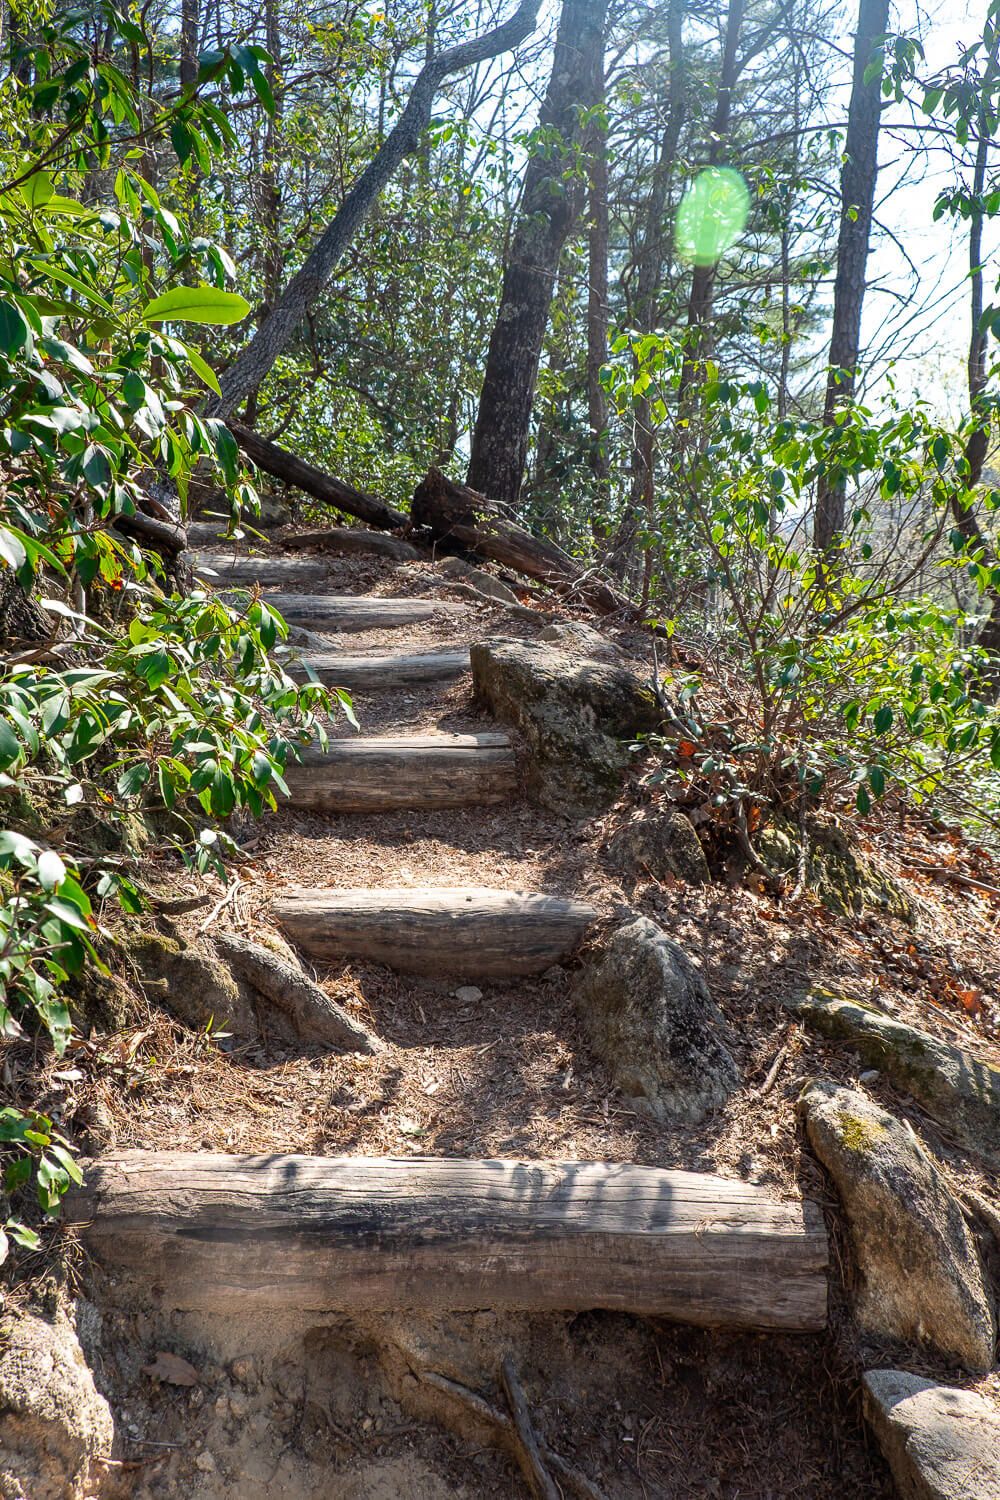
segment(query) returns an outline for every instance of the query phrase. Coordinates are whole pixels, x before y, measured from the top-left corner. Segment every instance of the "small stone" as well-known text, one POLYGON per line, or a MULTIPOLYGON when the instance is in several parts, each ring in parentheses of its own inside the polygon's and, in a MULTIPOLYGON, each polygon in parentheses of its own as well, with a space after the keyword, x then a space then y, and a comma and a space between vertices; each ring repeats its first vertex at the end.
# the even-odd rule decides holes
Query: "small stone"
POLYGON ((195 1461, 195 1465, 198 1470, 204 1473, 214 1473, 217 1467, 215 1459, 211 1453, 204 1451, 198 1455, 195 1461))
POLYGON ((871 1083, 877 1081, 880 1076, 878 1069, 870 1069, 862 1071, 859 1075, 859 1081, 863 1083, 871 1083))
POLYGON ((454 997, 464 1004, 471 1004, 479 1001, 483 999, 483 991, 476 986, 468 985, 457 987, 454 993, 454 997))
POLYGON ((923 1346, 973 1372, 985 1372, 992 1367, 996 1333, 991 1302, 975 1242, 942 1172, 910 1129, 859 1091, 824 1083, 809 1086, 800 1103, 811 1145, 832 1177, 844 1208, 861 1280, 854 1304, 859 1324, 869 1333, 923 1346))
POLYGON ((886 1369, 870 1372, 864 1376, 864 1411, 888 1462, 901 1495, 911 1500, 991 1500, 1000 1495, 1000 1411, 980 1394, 937 1384, 904 1371, 886 1369))

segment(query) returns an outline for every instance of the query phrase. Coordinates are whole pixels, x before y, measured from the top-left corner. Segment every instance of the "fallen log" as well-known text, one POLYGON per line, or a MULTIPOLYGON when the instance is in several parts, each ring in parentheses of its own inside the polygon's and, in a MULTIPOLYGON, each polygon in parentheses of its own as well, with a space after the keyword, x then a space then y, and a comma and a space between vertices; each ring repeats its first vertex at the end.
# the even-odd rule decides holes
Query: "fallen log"
POLYGON ((379 1050, 378 1040, 352 1017, 303 972, 270 950, 231 933, 218 933, 214 942, 233 972, 291 1018, 299 1035, 305 1040, 343 1049, 371 1054, 379 1050))
POLYGON ((553 896, 473 887, 344 889, 297 889, 275 897, 271 910, 285 931, 310 957, 330 963, 348 957, 384 964, 400 972, 437 976, 448 973, 464 978, 502 980, 539 973, 566 959, 579 944, 596 914, 590 905, 553 896))
POLYGON ((282 545, 288 550, 308 549, 312 548, 335 555, 378 555, 398 561, 410 561, 421 560, 423 555, 418 549, 402 539, 381 532, 341 527, 311 531, 283 538, 282 545))
POLYGON ((186 549, 188 544, 186 528, 178 522, 158 519, 140 512, 130 515, 116 514, 113 519, 113 528, 141 545, 174 558, 186 549))
POLYGON ((707 1326, 793 1331, 820 1331, 826 1323, 828 1245, 821 1210, 809 1201, 782 1201, 760 1186, 699 1174, 621 1164, 265 1155, 257 1156, 135 1151, 105 1155, 85 1165, 85 1185, 66 1196, 65 1215, 97 1262, 141 1285, 141 1295, 165 1310, 246 1311, 365 1311, 505 1309, 548 1311, 614 1309, 707 1326))
POLYGON ((427 528, 435 538, 460 545, 463 549, 545 583, 561 596, 577 596, 601 614, 619 613, 625 618, 641 620, 642 611, 604 582, 585 573, 557 544, 536 537, 505 515, 501 506, 468 487, 453 482, 433 467, 414 493, 411 509, 412 525, 427 528))
POLYGON ((329 813, 380 812, 395 809, 421 809, 494 804, 509 801, 517 791, 516 762, 509 737, 496 732, 470 735, 428 735, 369 737, 331 741, 325 751, 317 748, 306 751, 301 762, 289 765, 284 774, 293 807, 329 813))
POLYGON ((332 476, 238 423, 229 420, 228 425, 240 447, 260 469, 347 515, 388 532, 408 525, 408 518, 377 499, 332 476))

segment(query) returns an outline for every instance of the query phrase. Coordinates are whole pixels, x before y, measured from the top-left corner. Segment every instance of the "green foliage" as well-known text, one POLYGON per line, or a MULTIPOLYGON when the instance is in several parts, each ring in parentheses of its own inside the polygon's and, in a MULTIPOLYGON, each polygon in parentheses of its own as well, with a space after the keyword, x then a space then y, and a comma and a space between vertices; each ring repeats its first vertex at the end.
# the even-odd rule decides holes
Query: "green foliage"
POLYGON ((918 408, 874 414, 858 402, 844 404, 833 427, 805 418, 777 420, 766 384, 726 380, 712 361, 703 367, 698 430, 676 415, 684 347, 652 335, 643 340, 620 339, 605 378, 620 405, 631 403, 638 382, 651 397, 654 415, 672 435, 671 483, 661 502, 662 529, 651 525, 643 541, 659 559, 661 590, 672 591, 676 612, 668 628, 699 629, 691 598, 713 601, 712 635, 733 675, 725 734, 720 739, 718 705, 704 703, 699 681, 683 683, 690 714, 685 772, 704 775, 718 799, 762 806, 822 798, 842 807, 847 795, 862 815, 891 790, 904 791, 909 801, 962 804, 971 815, 976 779, 1000 767, 1000 713, 980 692, 985 656, 971 645, 975 615, 912 587, 931 558, 940 577, 961 569, 980 590, 995 586, 991 571, 968 547, 960 529, 947 530, 954 495, 968 503, 964 434, 947 432, 918 408), (834 557, 817 556, 801 535, 820 476, 845 484, 851 497, 848 522, 834 557), (678 518, 700 566, 684 587, 675 570, 678 518), (940 542, 950 534, 950 555, 942 555, 940 542))
MULTIPOLYGON (((200 414, 193 403, 204 387, 218 391, 218 380, 204 356, 175 332, 185 323, 227 325, 245 318, 250 304, 224 286, 235 270, 223 247, 186 229, 182 216, 139 170, 158 139, 170 139, 182 168, 190 158, 203 172, 236 141, 226 116, 202 91, 218 78, 272 106, 262 50, 238 45, 202 57, 198 87, 166 104, 133 85, 151 41, 130 17, 105 4, 103 45, 98 53, 80 39, 80 15, 61 16, 45 26, 25 73, 16 54, 0 94, 0 117, 13 147, 0 154, 0 457, 6 476, 0 508, 0 599, 9 598, 13 579, 27 593, 38 592, 53 629, 47 646, 12 652, 0 677, 0 793, 17 791, 30 773, 69 808, 88 803, 106 820, 124 820, 137 808, 165 820, 179 852, 196 868, 225 874, 226 837, 215 825, 241 807, 256 815, 275 806, 288 756, 315 733, 315 710, 328 700, 318 685, 296 686, 273 655, 287 634, 283 621, 253 593, 235 607, 199 592, 184 598, 167 592, 163 567, 113 530, 114 519, 136 513, 145 470, 168 476, 184 502, 192 472, 226 492, 235 517, 257 503, 229 428, 200 414), (71 640, 50 651, 61 627, 71 640)), ((137 876, 125 863, 88 862, 86 880, 70 855, 11 830, 0 832, 0 1034, 8 1038, 42 1034, 60 1054, 72 1036, 64 985, 87 964, 101 966, 93 902, 116 902, 128 913, 144 908, 137 876)), ((68 1145, 44 1116, 5 1109, 0 1116, 5 1196, 34 1183, 38 1205, 49 1215, 79 1173, 68 1145)), ((8 1216, 0 1261, 11 1240, 31 1248, 33 1231, 8 1216)))

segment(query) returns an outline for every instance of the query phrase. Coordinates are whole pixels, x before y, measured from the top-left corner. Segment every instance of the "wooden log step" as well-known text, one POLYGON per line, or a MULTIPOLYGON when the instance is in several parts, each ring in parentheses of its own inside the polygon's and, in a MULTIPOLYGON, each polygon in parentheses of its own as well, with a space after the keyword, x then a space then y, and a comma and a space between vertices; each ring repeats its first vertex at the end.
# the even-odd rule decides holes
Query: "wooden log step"
POLYGON ((397 809, 422 809, 493 804, 508 801, 517 788, 515 757, 509 737, 496 732, 464 735, 419 735, 332 740, 327 750, 309 749, 300 763, 288 766, 285 777, 293 807, 330 813, 375 812, 397 809))
MULTIPOLYGON (((466 606, 456 602, 431 599, 350 595, 269 593, 264 598, 290 623, 321 632, 356 632, 402 627, 430 620, 437 616, 453 617, 467 612, 466 606)), ((297 567, 305 564, 295 560, 297 567)))
POLYGON ((336 527, 296 534, 283 538, 282 545, 288 549, 315 549, 338 556, 363 555, 378 555, 397 561, 419 561, 423 556, 416 547, 401 539, 381 532, 343 527, 336 527))
POLYGON ((126 1289, 137 1281, 162 1310, 330 1312, 494 1309, 544 1311, 620 1310, 706 1326, 816 1332, 826 1325, 828 1243, 820 1208, 810 1201, 783 1201, 761 1186, 700 1174, 621 1164, 258 1155, 132 1151, 105 1155, 86 1165, 86 1182, 65 1199, 65 1215, 92 1254, 126 1289))
POLYGON ((329 962, 349 957, 381 963, 401 972, 427 975, 452 974, 465 978, 504 979, 540 973, 568 956, 576 948, 596 914, 590 905, 547 895, 471 887, 332 890, 321 888, 292 890, 272 902, 275 918, 310 957, 329 962))
POLYGON ((194 568, 195 575, 214 588, 259 586, 263 588, 313 585, 323 582, 329 575, 329 564, 320 559, 226 553, 200 552, 195 555, 194 568))
POLYGON ((308 666, 320 682, 330 687, 341 687, 353 692, 372 693, 391 688, 403 688, 456 679, 470 670, 469 651, 465 649, 417 654, 350 655, 337 653, 303 652, 289 663, 289 673, 300 678, 306 675, 302 668, 308 666))

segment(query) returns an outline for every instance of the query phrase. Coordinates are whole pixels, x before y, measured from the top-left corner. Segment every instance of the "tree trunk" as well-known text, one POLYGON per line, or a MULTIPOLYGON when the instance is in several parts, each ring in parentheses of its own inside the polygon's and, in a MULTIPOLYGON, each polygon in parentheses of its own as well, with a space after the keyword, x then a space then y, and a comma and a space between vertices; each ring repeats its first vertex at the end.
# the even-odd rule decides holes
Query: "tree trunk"
POLYGON ((193 91, 197 81, 200 25, 199 0, 182 0, 179 69, 180 88, 185 92, 193 91))
MULTIPOLYGON (((881 74, 867 83, 864 75, 879 39, 888 29, 889 0, 861 0, 855 40, 853 81, 841 181, 841 211, 829 367, 824 410, 824 427, 836 424, 838 409, 853 397, 860 350, 861 323, 877 173, 881 99, 881 74)), ((828 550, 844 527, 846 484, 838 475, 823 472, 818 482, 813 541, 818 549, 828 550)))
POLYGON ((239 403, 260 386, 276 360, 288 346, 298 325, 325 289, 342 255, 355 237, 383 189, 405 156, 415 149, 431 117, 432 104, 439 85, 447 77, 516 46, 534 30, 538 0, 522 0, 512 18, 487 33, 438 53, 423 66, 413 85, 405 108, 373 158, 345 195, 341 206, 250 342, 221 378, 222 396, 207 404, 210 415, 227 418, 239 403))
POLYGON ((573 154, 581 139, 579 112, 592 109, 600 101, 604 29, 608 0, 564 0, 547 94, 538 119, 544 145, 536 145, 526 168, 521 207, 505 268, 499 306, 490 342, 467 476, 468 485, 510 506, 517 502, 526 463, 535 383, 561 253, 570 229, 581 211, 586 187, 573 154))
MULTIPOLYGON (((667 113, 652 176, 638 260, 634 323, 641 332, 651 332, 658 324, 658 302, 663 276, 666 208, 687 106, 686 70, 683 37, 684 0, 670 0, 666 14, 670 67, 667 113)), ((656 445, 648 396, 642 392, 633 401, 633 441, 630 506, 620 520, 610 564, 615 576, 625 579, 632 567, 635 539, 641 516, 652 514, 655 495, 655 463, 656 445)))
MULTIPOLYGON (((702 362, 708 357, 711 348, 714 293, 717 267, 714 263, 693 267, 687 314, 687 342, 678 395, 679 407, 689 406, 688 395, 694 386, 702 362)), ((719 162, 731 126, 733 93, 743 67, 739 54, 740 35, 748 0, 729 0, 718 89, 710 131, 708 166, 716 166, 719 162)))
POLYGON ((597 490, 597 504, 593 522, 595 537, 603 536, 610 470, 608 450, 608 404, 601 373, 608 356, 609 328, 609 287, 608 278, 609 232, 607 125, 604 108, 603 51, 602 47, 599 110, 591 120, 588 135, 588 192, 589 198, 587 364, 588 419, 590 432, 590 464, 597 490))

